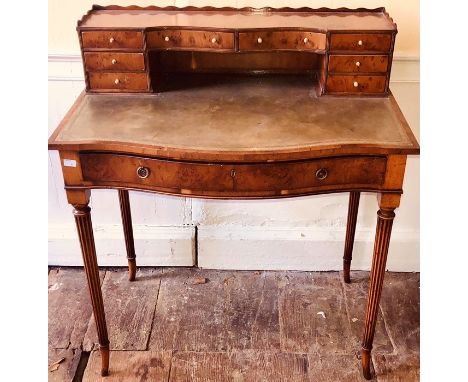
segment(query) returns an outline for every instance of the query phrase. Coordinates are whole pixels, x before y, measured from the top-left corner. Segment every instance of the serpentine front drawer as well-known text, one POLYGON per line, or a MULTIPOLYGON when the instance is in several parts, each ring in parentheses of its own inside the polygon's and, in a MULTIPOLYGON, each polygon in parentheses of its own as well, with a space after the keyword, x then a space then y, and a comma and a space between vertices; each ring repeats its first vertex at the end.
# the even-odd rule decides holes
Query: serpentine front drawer
POLYGON ((190 30, 182 30, 166 29, 168 30, 151 31, 147 33, 147 41, 148 49, 175 50, 183 50, 198 49, 215 51, 218 50, 230 50, 234 51, 234 33, 230 32, 190 30))
POLYGON ((143 188, 173 194, 183 194, 195 196, 228 197, 234 196, 249 197, 298 195, 353 188, 370 189, 377 189, 383 184, 386 167, 386 156, 350 156, 303 161, 287 162, 241 164, 235 163, 208 163, 173 161, 125 155, 102 153, 82 153, 80 157, 84 181, 95 186, 116 186, 134 188, 143 188))
POLYGON ((319 51, 325 51, 326 45, 326 34, 306 31, 254 31, 250 32, 239 32, 239 51, 253 51, 276 50, 319 51))

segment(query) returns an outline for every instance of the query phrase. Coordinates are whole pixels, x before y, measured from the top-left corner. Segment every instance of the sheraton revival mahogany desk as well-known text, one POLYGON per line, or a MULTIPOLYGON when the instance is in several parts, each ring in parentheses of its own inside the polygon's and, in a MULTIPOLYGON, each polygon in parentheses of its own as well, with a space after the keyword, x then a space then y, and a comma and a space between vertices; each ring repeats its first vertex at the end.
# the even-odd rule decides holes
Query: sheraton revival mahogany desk
POLYGON ((378 193, 377 226, 361 354, 364 377, 370 379, 370 358, 395 208, 399 206, 407 155, 419 153, 419 146, 389 89, 389 81, 396 26, 383 8, 371 10, 325 9, 178 8, 95 6, 77 24, 85 72, 86 90, 82 93, 49 140, 49 149, 59 150, 67 197, 74 210, 102 356, 102 375, 107 375, 109 368, 109 345, 89 206, 90 190, 94 188, 118 188, 131 282, 135 279, 136 265, 128 189, 192 197, 237 199, 276 198, 336 192, 350 192, 347 229, 343 262, 345 282, 350 282, 350 267, 359 201, 361 191, 378 193))

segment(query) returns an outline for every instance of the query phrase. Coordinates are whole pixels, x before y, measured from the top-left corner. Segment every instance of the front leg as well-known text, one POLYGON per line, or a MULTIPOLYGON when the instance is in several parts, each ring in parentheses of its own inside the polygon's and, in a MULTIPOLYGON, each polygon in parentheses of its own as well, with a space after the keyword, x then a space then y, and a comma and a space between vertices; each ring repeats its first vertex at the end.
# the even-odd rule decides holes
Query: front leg
POLYGON ((364 334, 362 343, 361 360, 364 377, 371 380, 370 364, 372 347, 376 324, 385 271, 391 233, 393 222, 395 216, 394 209, 399 206, 400 195, 382 195, 379 204, 380 209, 377 213, 377 223, 373 257, 370 278, 368 296, 368 301, 365 320, 364 334))
POLYGON ((90 190, 80 191, 67 191, 67 195, 69 202, 74 208, 73 212, 79 237, 82 254, 93 310, 97 331, 100 348, 102 364, 101 373, 102 377, 108 375, 109 367, 109 343, 101 288, 92 224, 89 203, 90 190))

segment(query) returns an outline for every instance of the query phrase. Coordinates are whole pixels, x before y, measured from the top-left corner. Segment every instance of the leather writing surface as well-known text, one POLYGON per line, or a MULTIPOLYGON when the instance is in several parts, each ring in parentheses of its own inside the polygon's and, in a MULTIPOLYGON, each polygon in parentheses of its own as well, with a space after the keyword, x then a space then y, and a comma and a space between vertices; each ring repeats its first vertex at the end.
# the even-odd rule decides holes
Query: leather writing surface
POLYGON ((398 145, 403 148, 414 147, 387 98, 315 97, 313 90, 313 80, 303 76, 225 76, 211 82, 190 86, 189 82, 184 82, 184 88, 148 95, 86 95, 82 103, 57 137, 56 141, 67 142, 92 141, 125 142, 149 145, 219 151, 228 150, 237 150, 249 152, 331 144, 359 144, 398 145))

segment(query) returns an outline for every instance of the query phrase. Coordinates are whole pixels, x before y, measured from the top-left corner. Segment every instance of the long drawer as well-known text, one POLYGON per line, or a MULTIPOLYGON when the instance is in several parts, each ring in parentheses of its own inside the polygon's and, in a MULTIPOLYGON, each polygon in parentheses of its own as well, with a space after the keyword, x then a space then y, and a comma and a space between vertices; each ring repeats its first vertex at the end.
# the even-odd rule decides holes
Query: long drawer
POLYGON ((213 164, 164 160, 133 156, 103 153, 84 153, 80 155, 84 181, 98 186, 115 185, 147 189, 176 194, 225 197, 234 196, 254 196, 303 194, 350 187, 377 188, 383 183, 386 166, 386 158, 379 156, 352 156, 293 162, 239 164, 219 163, 213 164))

